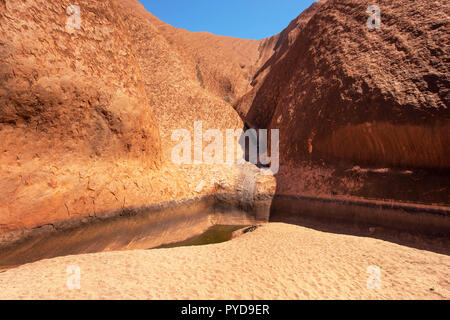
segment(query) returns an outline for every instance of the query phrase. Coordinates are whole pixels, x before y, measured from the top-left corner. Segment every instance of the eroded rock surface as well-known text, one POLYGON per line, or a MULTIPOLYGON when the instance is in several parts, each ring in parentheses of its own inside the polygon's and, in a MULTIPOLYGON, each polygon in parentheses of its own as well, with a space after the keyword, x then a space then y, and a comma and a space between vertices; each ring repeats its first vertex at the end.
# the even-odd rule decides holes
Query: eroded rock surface
POLYGON ((0 227, 3 236, 10 231, 23 232, 46 225, 51 228, 64 221, 128 210, 166 201, 190 198, 213 193, 237 193, 244 166, 173 165, 170 152, 175 142, 170 139, 174 129, 186 129, 192 132, 195 121, 202 121, 204 131, 209 128, 226 129, 243 129, 243 122, 230 103, 249 88, 248 77, 253 64, 259 59, 258 42, 203 34, 194 34, 168 26, 151 15, 136 1, 78 1, 81 17, 79 28, 67 27, 68 20, 75 11, 67 11, 72 2, 64 0, 49 1, 39 0, 15 1, 0 1, 0 104, 0 227))
POLYGON ((421 173, 418 168, 449 170, 449 118, 449 4, 444 0, 380 1, 382 29, 369 30, 366 24, 370 0, 319 0, 296 19, 280 34, 260 41, 238 39, 177 29, 157 19, 135 0, 78 1, 82 16, 80 28, 67 28, 69 0, 28 0, 24 1, 0 0, 0 227, 2 237, 10 231, 25 232, 34 228, 54 228, 59 222, 114 212, 119 213, 161 202, 193 198, 207 194, 234 194, 237 205, 246 208, 259 196, 274 193, 273 177, 257 176, 255 166, 203 165, 174 165, 171 160, 173 130, 187 129, 193 138, 194 122, 202 121, 203 132, 209 129, 243 129, 245 125, 257 128, 280 129, 281 170, 277 176, 277 193, 319 196, 352 195, 400 200, 448 203, 448 175, 421 173), (395 184, 403 191, 388 190, 395 184))
POLYGON ((280 128, 282 160, 296 162, 314 160, 322 160, 328 163, 339 163, 387 166, 439 168, 450 168, 448 146, 450 142, 449 49, 449 3, 443 0, 425 1, 381 1, 377 3, 381 10, 381 29, 370 30, 365 23, 370 15, 366 12, 372 1, 330 0, 317 3, 292 23, 298 25, 294 33, 288 28, 280 39, 281 56, 277 53, 270 59, 255 80, 255 89, 237 103, 236 107, 250 125, 259 128, 280 128))
MULTIPOLYGON (((96 185, 119 179, 107 172, 103 180, 91 179, 89 173, 93 167, 103 168, 114 167, 116 162, 130 161, 145 169, 155 169, 161 165, 160 139, 152 108, 148 102, 140 69, 125 25, 115 3, 110 1, 97 2, 81 1, 82 17, 80 29, 66 28, 68 1, 36 1, 3 1, 0 7, 1 30, 0 77, 0 96, 1 101, 0 118, 1 164, 0 223, 4 228, 29 227, 47 221, 64 218, 73 214, 95 214, 96 185)), ((110 209, 110 205, 100 204, 99 209, 110 209)), ((111 190, 110 198, 116 197, 111 190)))

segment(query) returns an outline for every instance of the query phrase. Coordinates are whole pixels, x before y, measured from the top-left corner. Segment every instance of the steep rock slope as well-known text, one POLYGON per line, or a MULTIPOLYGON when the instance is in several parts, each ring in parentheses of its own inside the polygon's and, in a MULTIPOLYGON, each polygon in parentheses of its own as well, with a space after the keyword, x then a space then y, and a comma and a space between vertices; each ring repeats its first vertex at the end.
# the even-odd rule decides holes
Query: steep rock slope
POLYGON ((281 33, 269 38, 261 40, 259 43, 259 57, 257 61, 254 65, 256 69, 252 78, 252 86, 248 92, 237 100, 234 107, 243 118, 249 120, 247 114, 263 83, 265 78, 271 70, 273 66, 277 64, 286 54, 289 49, 295 42, 299 33, 309 21, 309 20, 326 0, 322 0, 313 3, 309 8, 304 11, 295 19, 281 33))
POLYGON ((222 73, 222 77, 210 78, 201 70, 205 65, 199 66, 194 57, 189 54, 184 46, 184 41, 193 43, 196 49, 192 49, 198 55, 204 54, 205 59, 210 59, 215 61, 224 60, 220 63, 225 64, 230 61, 231 68, 237 67, 230 56, 226 57, 225 49, 208 51, 211 46, 207 39, 203 41, 194 39, 203 35, 190 34, 186 31, 173 28, 164 24, 148 12, 135 0, 119 2, 130 33, 144 78, 148 98, 154 107, 162 138, 162 146, 166 162, 170 162, 172 147, 179 141, 171 141, 172 130, 181 129, 188 129, 193 135, 194 121, 202 121, 203 129, 240 129, 244 126, 242 121, 231 105, 222 99, 226 92, 218 92, 214 89, 221 85, 221 79, 226 82, 237 81, 243 79, 240 68, 234 78, 228 71, 216 66, 215 73, 222 73), (179 37, 181 43, 173 42, 172 37, 179 37))
MULTIPOLYGON (((99 2, 81 1, 82 17, 80 29, 66 27, 68 1, 28 1, 3 1, 0 7, 1 30, 0 63, 0 139, 1 143, 0 224, 6 229, 35 225, 46 221, 66 218, 71 214, 92 215, 92 205, 95 201, 93 185, 85 176, 92 166, 114 166, 114 162, 129 161, 139 164, 142 168, 154 169, 161 165, 160 139, 153 112, 147 98, 139 67, 125 26, 115 4, 110 1, 99 2)), ((103 209, 121 208, 122 204, 109 206, 110 200, 103 199, 103 209)))
POLYGON ((203 129, 241 129, 244 124, 227 99, 246 91, 248 70, 240 64, 250 65, 259 58, 258 42, 201 34, 193 34, 167 26, 147 12, 137 1, 78 1, 81 17, 79 28, 67 28, 67 21, 75 11, 68 11, 71 1, 59 0, 51 2, 40 0, 12 1, 0 1, 0 158, 0 242, 23 237, 27 232, 58 228, 59 223, 84 221, 89 222, 91 217, 107 214, 126 214, 131 209, 218 192, 238 193, 245 191, 244 180, 249 169, 241 166, 176 165, 171 162, 172 132, 176 129, 193 130, 194 121, 203 121, 203 129), (236 55, 232 48, 237 46, 252 54, 236 55), (185 36, 196 44, 189 47, 185 36))
POLYGON ((312 160, 321 160, 327 163, 340 163, 385 166, 450 168, 448 148, 450 142, 449 67, 449 3, 443 0, 423 1, 377 1, 381 11, 381 29, 370 30, 365 23, 370 15, 366 12, 372 1, 329 0, 320 3, 310 10, 305 22, 296 33, 295 41, 283 39, 281 47, 288 48, 279 59, 275 54, 262 71, 263 75, 252 92, 237 103, 236 108, 251 126, 262 128, 280 128, 282 160, 297 162, 312 160))
MULTIPOLYGON (((147 11, 141 4, 134 0, 125 0, 120 2, 122 9, 145 22, 154 28, 152 32, 156 32, 165 39, 167 46, 178 55, 185 65, 185 71, 193 81, 198 83, 203 89, 229 103, 241 96, 251 88, 250 83, 254 74, 258 69, 273 52, 273 45, 262 50, 261 46, 264 40, 251 40, 215 35, 205 32, 190 32, 186 30, 174 27, 160 20, 147 11)), ((151 33, 145 34, 140 34, 142 46, 143 40, 151 41, 151 33)), ((137 29, 135 35, 137 36, 137 29)))

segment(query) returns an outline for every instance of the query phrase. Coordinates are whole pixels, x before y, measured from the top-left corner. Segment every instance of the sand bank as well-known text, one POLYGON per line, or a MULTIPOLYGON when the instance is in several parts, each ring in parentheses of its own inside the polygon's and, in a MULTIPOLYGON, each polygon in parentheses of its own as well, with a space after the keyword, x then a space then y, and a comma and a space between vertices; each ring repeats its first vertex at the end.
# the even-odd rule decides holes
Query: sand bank
POLYGON ((29 264, 0 273, 0 299, 6 299, 423 299, 450 299, 450 256, 371 238, 328 233, 294 225, 270 223, 225 243, 203 246, 166 249, 108 252, 60 257, 29 264), (80 267, 80 290, 68 290, 67 285, 67 267, 73 265, 80 267), (367 281, 371 275, 366 270, 372 265, 380 268, 380 289, 368 289, 367 281))

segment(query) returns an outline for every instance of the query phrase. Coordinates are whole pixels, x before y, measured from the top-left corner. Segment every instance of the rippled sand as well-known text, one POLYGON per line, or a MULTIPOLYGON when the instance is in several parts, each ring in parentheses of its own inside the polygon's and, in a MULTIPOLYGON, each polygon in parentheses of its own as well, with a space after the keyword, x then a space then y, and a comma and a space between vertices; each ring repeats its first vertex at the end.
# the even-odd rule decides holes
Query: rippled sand
MULTIPOLYGON (((140 251, 113 252, 61 257, 25 265, 0 274, 0 299, 204 299, 446 299, 450 299, 450 256, 416 249, 376 239, 323 232, 298 226, 278 223, 261 226, 257 230, 225 243, 204 246, 140 251), (79 266, 81 273, 81 289, 69 290, 67 286, 68 275, 67 267, 72 265, 79 266), (366 270, 372 265, 380 268, 380 289, 367 289, 367 281, 371 275, 366 270)), ((368 282, 376 287, 377 281, 373 280, 368 282)))

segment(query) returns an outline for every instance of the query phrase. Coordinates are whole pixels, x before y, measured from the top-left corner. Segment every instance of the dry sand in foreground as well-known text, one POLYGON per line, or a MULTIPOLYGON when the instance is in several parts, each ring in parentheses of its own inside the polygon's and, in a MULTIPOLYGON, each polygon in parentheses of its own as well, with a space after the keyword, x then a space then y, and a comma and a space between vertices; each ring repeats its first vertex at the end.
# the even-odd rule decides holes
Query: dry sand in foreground
POLYGON ((197 247, 188 247, 140 251, 113 252, 62 257, 26 265, 0 274, 0 299, 42 299, 46 298, 67 299, 360 299, 450 299, 450 256, 398 245, 377 239, 327 233, 293 225, 275 223, 269 224, 226 243, 197 247), (66 268, 70 265, 78 265, 81 270, 81 290, 68 290, 66 268), (367 290, 367 268, 372 265, 381 266, 381 290, 367 290))

